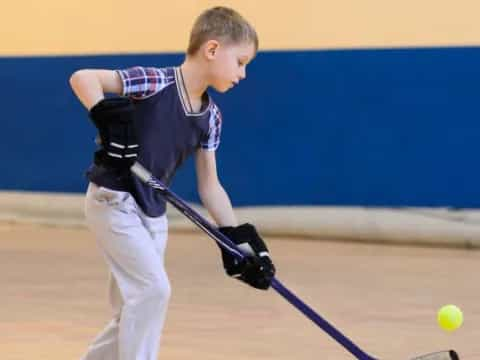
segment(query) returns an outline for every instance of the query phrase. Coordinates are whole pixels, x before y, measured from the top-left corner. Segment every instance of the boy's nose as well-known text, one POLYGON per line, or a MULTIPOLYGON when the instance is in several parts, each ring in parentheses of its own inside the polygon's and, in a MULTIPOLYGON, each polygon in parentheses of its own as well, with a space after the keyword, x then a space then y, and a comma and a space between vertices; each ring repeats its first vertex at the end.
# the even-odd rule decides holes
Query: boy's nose
POLYGON ((245 79, 246 77, 246 70, 243 69, 240 73, 239 78, 241 80, 245 79))

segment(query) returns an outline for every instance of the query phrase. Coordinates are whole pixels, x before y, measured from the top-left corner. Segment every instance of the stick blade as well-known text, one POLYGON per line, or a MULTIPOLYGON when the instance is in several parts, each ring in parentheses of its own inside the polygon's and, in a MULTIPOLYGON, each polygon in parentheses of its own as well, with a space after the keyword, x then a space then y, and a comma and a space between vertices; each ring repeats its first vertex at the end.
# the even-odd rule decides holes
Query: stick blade
POLYGON ((445 351, 428 354, 410 359, 413 360, 459 360, 459 356, 458 355, 455 351, 451 350, 447 351, 445 351))

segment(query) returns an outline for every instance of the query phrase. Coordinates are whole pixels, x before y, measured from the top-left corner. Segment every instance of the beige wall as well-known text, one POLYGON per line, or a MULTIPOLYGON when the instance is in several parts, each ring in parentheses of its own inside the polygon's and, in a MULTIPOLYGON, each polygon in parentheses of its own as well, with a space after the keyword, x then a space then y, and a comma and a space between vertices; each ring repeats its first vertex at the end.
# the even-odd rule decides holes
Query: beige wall
POLYGON ((449 1, 443 0, 297 0, 293 1, 271 0, 241 0, 221 1, 199 0, 114 0, 19 0, 5 2, 0 13, 0 55, 70 54, 181 51, 186 47, 189 28, 200 11, 210 6, 221 4, 236 8, 255 25, 260 35, 262 49, 294 49, 447 45, 480 45, 480 1, 468 0, 449 1))

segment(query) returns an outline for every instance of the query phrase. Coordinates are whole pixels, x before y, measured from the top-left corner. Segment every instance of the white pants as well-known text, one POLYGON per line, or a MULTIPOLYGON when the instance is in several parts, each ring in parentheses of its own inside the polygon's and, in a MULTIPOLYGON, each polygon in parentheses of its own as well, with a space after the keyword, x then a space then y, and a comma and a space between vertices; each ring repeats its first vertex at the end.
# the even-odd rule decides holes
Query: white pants
POLYGON ((157 218, 148 217, 143 213, 129 193, 111 190, 89 183, 85 205, 86 223, 95 236, 110 270, 110 287, 109 295, 114 314, 113 318, 110 322, 89 347, 83 360, 156 360, 159 349, 160 336, 162 331, 171 290, 169 282, 164 266, 164 255, 167 239, 167 220, 165 215, 157 218))

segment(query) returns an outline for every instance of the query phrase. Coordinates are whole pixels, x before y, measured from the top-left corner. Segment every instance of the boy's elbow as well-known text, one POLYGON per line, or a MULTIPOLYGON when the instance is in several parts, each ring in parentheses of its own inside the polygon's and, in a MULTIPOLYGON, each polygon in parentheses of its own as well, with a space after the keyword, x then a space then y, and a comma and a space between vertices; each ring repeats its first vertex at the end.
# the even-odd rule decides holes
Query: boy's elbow
POLYGON ((217 181, 219 180, 210 180, 212 181, 207 181, 199 182, 197 185, 197 190, 201 198, 207 197, 209 194, 219 192, 217 191, 221 188, 221 184, 217 181))
POLYGON ((82 80, 87 74, 88 70, 77 70, 70 76, 69 83, 72 88, 75 89, 75 88, 82 80))

